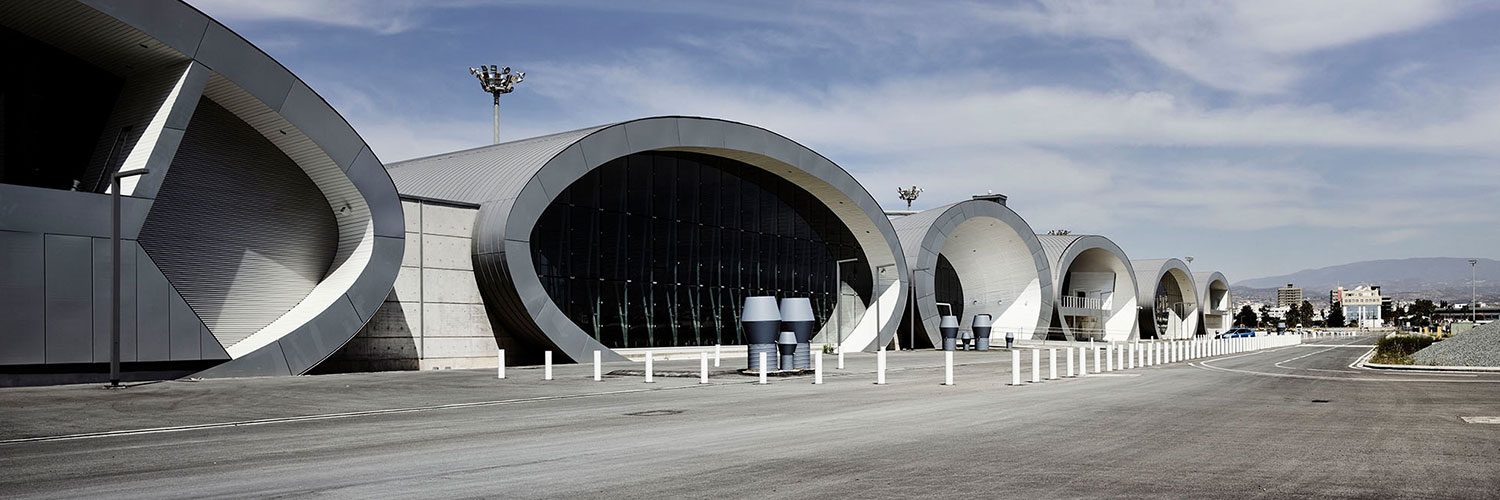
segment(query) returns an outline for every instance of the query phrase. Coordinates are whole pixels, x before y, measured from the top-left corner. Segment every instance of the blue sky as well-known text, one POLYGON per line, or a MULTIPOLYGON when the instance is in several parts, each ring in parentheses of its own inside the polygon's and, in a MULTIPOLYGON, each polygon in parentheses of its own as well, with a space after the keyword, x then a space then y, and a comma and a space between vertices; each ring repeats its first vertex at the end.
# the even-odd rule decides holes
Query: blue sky
POLYGON ((763 126, 818 150, 853 173, 886 208, 902 208, 894 188, 916 183, 926 189, 914 208, 934 207, 989 190, 1010 195, 1011 206, 1040 232, 1058 228, 1109 236, 1135 258, 1195 256, 1195 270, 1221 269, 1233 281, 1367 259, 1433 256, 1500 258, 1500 41, 1500 4, 1452 1, 1017 2, 748 2, 420 0, 192 0, 288 66, 336 106, 386 163, 489 143, 489 100, 466 69, 477 64, 510 65, 527 73, 526 81, 503 101, 502 136, 515 139, 648 115, 673 114, 711 116, 763 126))

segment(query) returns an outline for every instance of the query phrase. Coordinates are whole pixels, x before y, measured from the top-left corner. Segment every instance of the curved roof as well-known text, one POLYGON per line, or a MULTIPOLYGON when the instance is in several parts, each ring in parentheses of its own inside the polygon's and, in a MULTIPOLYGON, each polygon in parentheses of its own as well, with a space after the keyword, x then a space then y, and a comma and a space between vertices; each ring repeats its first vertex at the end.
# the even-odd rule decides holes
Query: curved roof
MULTIPOLYGON (((401 194, 408 196, 481 205, 474 226, 475 269, 481 292, 513 333, 544 345, 553 345, 573 359, 583 359, 594 349, 610 352, 565 316, 552 301, 535 274, 529 243, 533 227, 554 198, 587 172, 617 158, 644 151, 688 151, 733 159, 771 172, 816 195, 849 228, 863 250, 873 273, 879 265, 894 264, 896 279, 874 296, 894 306, 904 300, 907 271, 895 233, 880 206, 852 176, 823 156, 779 134, 741 123, 701 117, 667 116, 638 119, 395 163, 387 167, 401 194)), ((846 339, 852 348, 867 349, 888 342, 895 329, 893 307, 881 307, 882 317, 872 323, 867 335, 861 334, 860 325, 846 339)))
POLYGON ((1227 278, 1220 272, 1214 270, 1209 272, 1199 272, 1192 275, 1194 281, 1198 287, 1198 295, 1200 304, 1207 304, 1211 285, 1215 282, 1220 282, 1224 284, 1226 291, 1228 288, 1228 283, 1227 278))
MULTIPOLYGON (((203 372, 202 376, 246 376, 303 374, 350 340, 376 312, 390 292, 404 251, 404 218, 394 185, 378 158, 341 115, 298 77, 244 38, 186 3, 175 1, 144 2, 85 0, 77 2, 11 2, 0 8, 7 25, 131 79, 142 81, 168 73, 167 84, 154 100, 142 100, 146 125, 123 164, 128 168, 149 167, 150 171, 120 190, 139 200, 153 200, 133 205, 148 213, 169 171, 184 131, 194 126, 188 121, 201 99, 211 100, 251 127, 299 166, 326 199, 328 211, 338 213, 338 248, 332 265, 304 298, 270 324, 235 343, 220 337, 231 360, 203 372)), ((239 290, 234 299, 254 306, 257 290, 239 290)), ((140 222, 132 222, 127 239, 140 230, 140 222)), ((109 177, 103 167, 95 175, 109 177)))
MULTIPOLYGON (((1064 281, 1061 273, 1065 272, 1068 264, 1079 254, 1087 250, 1096 248, 1105 250, 1115 255, 1123 264, 1126 268, 1130 278, 1134 281, 1135 271, 1130 260, 1120 247, 1104 236, 1080 234, 1076 235, 1037 235, 1038 240, 1042 246, 1047 258, 1047 262, 1050 267, 1052 283, 1059 284, 1064 281)), ((1060 286, 1054 286, 1055 293, 1061 293, 1060 286)))
POLYGON ((1189 283, 1188 290, 1193 292, 1193 298, 1195 302, 1199 300, 1198 287, 1194 282, 1193 275, 1183 260, 1173 258, 1167 259, 1147 259, 1131 261, 1136 273, 1136 282, 1140 304, 1155 304, 1156 288, 1163 277, 1173 270, 1179 271, 1189 283))
POLYGON ((961 224, 973 218, 991 218, 1001 221, 1019 236, 1030 252, 1043 299, 1036 322, 1036 330, 1046 329, 1052 311, 1053 283, 1047 256, 1032 229, 1019 215, 1002 204, 986 200, 966 200, 894 219, 892 223, 900 240, 903 253, 909 269, 925 269, 917 273, 915 284, 919 315, 929 336, 936 336, 939 311, 934 300, 924 300, 935 296, 935 268, 945 243, 961 224))

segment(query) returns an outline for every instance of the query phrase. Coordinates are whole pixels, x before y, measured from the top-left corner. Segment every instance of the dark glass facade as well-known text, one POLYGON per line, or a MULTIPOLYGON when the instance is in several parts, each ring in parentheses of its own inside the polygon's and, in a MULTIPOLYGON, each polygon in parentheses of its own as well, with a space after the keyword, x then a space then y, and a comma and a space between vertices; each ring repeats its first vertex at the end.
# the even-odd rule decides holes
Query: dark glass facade
MULTIPOLYGON (((90 179, 86 172, 99 139, 122 85, 122 80, 106 71, 58 49, 9 29, 0 28, 0 49, 5 54, 4 77, 0 79, 0 183, 59 189, 73 189, 76 180, 78 190, 101 192, 106 187, 97 174, 90 179)), ((123 152, 111 151, 112 168, 123 162, 123 152)), ((129 130, 109 131, 111 139, 128 134, 129 130)))
MULTIPOLYGON (((951 304, 953 314, 963 320, 963 313, 965 304, 962 285, 957 272, 946 256, 939 254, 934 277, 934 294, 937 302, 951 304)), ((944 314, 946 310, 940 309, 938 314, 944 314)))
POLYGON ((661 347, 744 343, 738 317, 745 296, 810 297, 820 330, 832 312, 838 289, 834 280, 834 261, 850 257, 860 261, 843 266, 843 281, 860 295, 844 299, 850 303, 869 304, 870 268, 852 234, 823 203, 804 190, 764 170, 731 159, 686 152, 644 152, 617 159, 592 170, 562 192, 545 211, 530 235, 537 274, 554 303, 577 325, 609 348, 661 347))

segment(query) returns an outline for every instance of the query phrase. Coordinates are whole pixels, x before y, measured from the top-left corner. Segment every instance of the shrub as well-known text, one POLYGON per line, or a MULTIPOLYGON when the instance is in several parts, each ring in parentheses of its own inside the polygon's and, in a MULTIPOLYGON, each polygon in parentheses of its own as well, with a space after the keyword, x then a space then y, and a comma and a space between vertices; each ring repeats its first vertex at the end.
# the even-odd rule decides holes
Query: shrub
POLYGON ((1389 335, 1378 340, 1375 354, 1369 362, 1380 364, 1413 364, 1412 354, 1434 343, 1438 339, 1425 335, 1389 335))

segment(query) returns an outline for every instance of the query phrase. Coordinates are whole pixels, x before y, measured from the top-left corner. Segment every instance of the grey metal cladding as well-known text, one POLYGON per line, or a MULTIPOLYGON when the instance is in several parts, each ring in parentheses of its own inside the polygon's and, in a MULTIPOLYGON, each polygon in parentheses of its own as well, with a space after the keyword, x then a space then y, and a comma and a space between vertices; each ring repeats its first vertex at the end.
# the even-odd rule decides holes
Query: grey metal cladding
POLYGON ((180 294, 172 293, 170 297, 169 310, 169 355, 172 360, 196 360, 201 359, 200 328, 200 321, 180 294))
POLYGON ((191 117, 196 110, 196 106, 212 73, 206 66, 199 62, 193 61, 189 65, 184 74, 178 96, 178 102, 174 103, 169 110, 164 126, 170 129, 185 129, 190 125, 191 117))
POLYGON ((346 173, 365 199, 369 207, 374 229, 377 236, 405 238, 404 216, 399 197, 390 177, 386 173, 385 168, 368 147, 363 147, 346 173))
POLYGON ((388 165, 387 169, 400 194, 440 200, 475 204, 514 197, 525 183, 530 181, 539 166, 592 132, 607 126, 598 126, 506 143, 409 160, 388 165))
POLYGON ((285 356, 285 361, 291 374, 303 374, 343 346, 352 336, 347 332, 357 332, 365 323, 347 300, 338 300, 312 320, 303 325, 295 332, 286 336, 277 342, 285 356))
POLYGON ((376 235, 367 272, 360 275, 346 293, 361 321, 368 321, 375 313, 391 292, 392 285, 398 273, 405 248, 405 240, 376 235))
POLYGON ((184 135, 184 131, 180 129, 166 128, 161 131, 148 159, 147 168, 151 171, 146 175, 140 176, 133 194, 143 198, 155 198, 175 156, 184 135))
MULTIPOLYGON (((6 184, 0 184, 0 230, 39 233, 103 237, 111 236, 111 197, 108 195, 6 184)), ((130 197, 122 197, 122 238, 134 239, 146 217, 152 201, 130 197)))
POLYGON ((348 171, 356 156, 364 154, 365 144, 340 115, 335 112, 324 100, 301 81, 294 81, 284 103, 281 107, 281 115, 316 144, 343 170, 348 171))
POLYGON ((45 362, 46 350, 45 327, 45 296, 39 291, 44 289, 45 283, 44 243, 42 234, 5 231, 0 231, 0 298, 0 314, 7 332, 4 338, 4 346, 0 350, 0 365, 15 364, 36 364, 45 362))
MULTIPOLYGON (((92 238, 93 258, 93 286, 94 362, 106 362, 110 359, 111 298, 113 294, 111 271, 111 241, 107 238, 92 238)), ((121 247, 121 288, 126 292, 121 295, 121 360, 134 360, 136 318, 135 283, 135 269, 138 247, 135 241, 123 241, 121 247)))
POLYGON ((660 121, 644 120, 625 123, 624 128, 631 149, 639 151, 659 149, 679 146, 681 142, 678 135, 677 121, 660 121))
POLYGON ((137 252, 136 298, 137 302, 136 347, 137 361, 170 361, 170 314, 171 288, 165 276, 150 259, 145 251, 137 252))
POLYGON ((206 360, 229 360, 230 357, 222 346, 212 334, 208 327, 200 322, 199 327, 200 334, 199 334, 202 358, 206 360))
POLYGON ((723 122, 718 120, 688 117, 683 117, 678 120, 679 138, 683 147, 702 147, 721 148, 725 147, 725 135, 723 128, 727 126, 723 122))
MULTIPOLYGON (((164 182, 139 239, 141 245, 225 346, 230 346, 256 332, 296 306, 326 276, 337 249, 338 233, 335 217, 321 191, 296 163, 234 114, 210 100, 203 99, 164 182)), ((396 213, 388 216, 400 223, 399 201, 392 200, 396 213)))
POLYGON ((82 363, 92 361, 93 350, 92 319, 92 247, 90 238, 78 236, 46 235, 44 241, 46 256, 46 362, 51 363, 82 363))
POLYGON ((206 28, 210 21, 205 15, 184 3, 166 1, 111 0, 79 0, 84 4, 147 33, 164 44, 190 57, 194 55, 200 44, 206 28))
POLYGON ((208 378, 289 375, 293 374, 288 367, 286 360, 279 342, 272 342, 267 345, 241 357, 236 359, 232 362, 224 363, 198 373, 196 376, 208 378))
POLYGON ((218 23, 209 23, 195 58, 216 72, 226 77, 274 110, 280 110, 292 86, 294 78, 290 72, 242 38, 218 23))
POLYGON ((556 155, 548 164, 557 166, 554 168, 543 169, 535 174, 534 182, 539 182, 548 197, 556 197, 574 181, 586 173, 588 169, 582 146, 575 143, 556 155))
POLYGON ((579 143, 583 153, 584 159, 588 164, 598 165, 631 153, 631 147, 626 135, 624 127, 609 127, 597 131, 583 138, 579 143))

